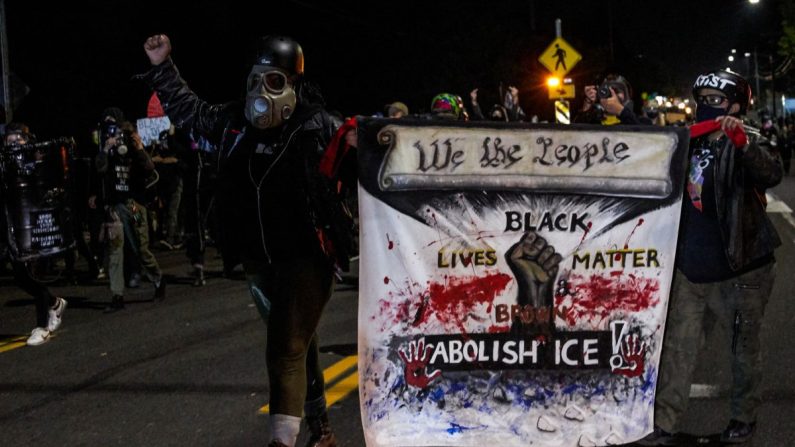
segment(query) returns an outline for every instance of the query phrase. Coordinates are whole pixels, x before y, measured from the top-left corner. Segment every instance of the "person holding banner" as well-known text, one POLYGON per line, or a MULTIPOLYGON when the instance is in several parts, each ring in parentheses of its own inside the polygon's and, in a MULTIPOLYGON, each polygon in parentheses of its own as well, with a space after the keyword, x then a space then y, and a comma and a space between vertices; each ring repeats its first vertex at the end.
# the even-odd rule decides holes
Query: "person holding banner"
POLYGON ((732 339, 724 341, 731 346, 732 358, 731 420, 720 436, 723 443, 742 443, 753 437, 760 403, 761 362, 760 331, 765 308, 775 280, 774 249, 782 243, 766 213, 765 191, 782 180, 782 161, 777 151, 754 129, 744 125, 741 119, 750 104, 751 90, 747 81, 738 74, 725 70, 716 70, 698 76, 692 91, 697 105, 696 124, 691 127, 690 162, 683 208, 676 267, 665 333, 655 407, 655 427, 653 433, 640 441, 641 445, 677 445, 676 432, 679 421, 687 408, 692 377, 700 343, 705 331, 705 312, 713 314, 732 339))
MULTIPOLYGON (((35 267, 35 261, 23 262, 14 258, 13 252, 8 253, 6 249, 9 245, 7 239, 9 232, 5 210, 0 215, 0 229, 2 233, 2 241, 0 241, 0 259, 10 258, 14 278, 17 285, 26 292, 33 297, 36 310, 36 326, 32 331, 26 342, 30 346, 37 346, 47 342, 53 332, 61 326, 62 318, 68 302, 62 298, 54 296, 45 285, 35 280, 31 270, 35 267)), ((21 123, 9 123, 6 127, 6 133, 4 137, 4 151, 11 147, 25 145, 34 142, 28 126, 21 123)), ((5 191, 1 191, 0 200, 4 197, 5 191)), ((2 208, 6 209, 6 203, 2 203, 2 208)), ((3 179, 4 183, 10 179, 3 179)))
POLYGON ((336 440, 328 422, 322 373, 319 367, 316 330, 323 309, 330 296, 334 281, 334 265, 347 264, 345 249, 348 235, 341 230, 340 200, 334 186, 317 170, 320 158, 335 129, 317 89, 305 81, 303 50, 295 40, 282 36, 268 36, 258 40, 256 54, 248 79, 245 103, 210 105, 198 97, 180 76, 170 56, 171 46, 167 35, 154 35, 145 42, 144 48, 153 67, 140 78, 151 86, 161 100, 167 114, 177 127, 209 136, 220 149, 218 204, 221 208, 223 232, 231 239, 224 245, 224 257, 238 252, 243 260, 251 294, 267 326, 268 334, 266 351, 270 388, 271 447, 294 446, 299 433, 302 413, 306 416, 310 434, 309 446, 335 446, 336 440))

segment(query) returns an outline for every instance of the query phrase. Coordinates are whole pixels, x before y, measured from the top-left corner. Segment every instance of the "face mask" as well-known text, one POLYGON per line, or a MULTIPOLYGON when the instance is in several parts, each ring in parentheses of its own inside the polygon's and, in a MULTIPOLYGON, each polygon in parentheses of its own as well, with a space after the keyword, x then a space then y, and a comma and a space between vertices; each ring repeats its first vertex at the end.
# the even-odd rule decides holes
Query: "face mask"
POLYGON ((698 104, 696 111, 696 122, 708 121, 727 114, 727 109, 719 107, 715 107, 704 104, 698 104))
POLYGON ((245 115, 249 122, 256 128, 263 129, 279 127, 292 115, 296 105, 296 96, 293 84, 282 71, 267 66, 254 66, 248 78, 245 115))

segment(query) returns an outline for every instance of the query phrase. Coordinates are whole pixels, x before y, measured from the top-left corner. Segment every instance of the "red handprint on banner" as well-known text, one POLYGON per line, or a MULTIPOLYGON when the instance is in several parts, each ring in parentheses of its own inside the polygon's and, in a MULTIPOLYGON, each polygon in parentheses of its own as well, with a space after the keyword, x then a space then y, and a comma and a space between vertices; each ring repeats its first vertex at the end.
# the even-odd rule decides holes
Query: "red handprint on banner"
POLYGON ((640 342, 638 334, 626 335, 620 345, 620 353, 614 355, 611 359, 611 368, 614 373, 620 374, 630 378, 640 376, 644 373, 646 346, 646 342, 640 342))
POLYGON ((412 341, 409 343, 408 354, 402 349, 399 350, 399 354, 404 363, 404 372, 406 383, 411 386, 423 389, 428 387, 432 381, 441 375, 441 371, 438 369, 428 374, 426 369, 429 358, 429 352, 432 346, 426 346, 424 338, 422 338, 417 341, 412 341))

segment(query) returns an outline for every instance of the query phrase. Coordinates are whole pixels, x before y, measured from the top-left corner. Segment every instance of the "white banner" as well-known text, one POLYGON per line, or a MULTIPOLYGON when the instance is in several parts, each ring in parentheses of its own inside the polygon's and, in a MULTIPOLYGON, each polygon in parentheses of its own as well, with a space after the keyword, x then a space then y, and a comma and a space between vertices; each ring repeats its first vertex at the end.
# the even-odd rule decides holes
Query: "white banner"
POLYGON ((367 446, 583 446, 614 445, 633 442, 651 431, 657 371, 674 262, 682 193, 687 130, 557 126, 497 127, 365 119, 359 122, 361 259, 360 270, 359 339, 360 402, 367 446))

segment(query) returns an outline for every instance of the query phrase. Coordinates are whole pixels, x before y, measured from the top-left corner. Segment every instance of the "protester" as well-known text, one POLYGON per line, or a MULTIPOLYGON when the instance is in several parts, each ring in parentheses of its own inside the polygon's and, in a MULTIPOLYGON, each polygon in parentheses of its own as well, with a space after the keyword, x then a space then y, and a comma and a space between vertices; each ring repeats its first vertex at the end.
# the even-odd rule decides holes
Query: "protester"
POLYGON ((469 117, 464 106, 463 101, 460 96, 448 93, 440 93, 433 98, 431 102, 431 113, 430 118, 435 119, 468 121, 469 117))
POLYGON ((184 164, 180 162, 179 157, 184 157, 187 151, 175 136, 174 125, 169 130, 161 132, 158 139, 154 144, 152 159, 158 174, 158 181, 156 185, 159 207, 158 220, 160 224, 158 233, 161 238, 158 243, 163 247, 169 250, 181 248, 181 242, 178 236, 178 222, 180 205, 183 191, 183 168, 184 164))
MULTIPOLYGON (((146 210, 144 206, 146 185, 154 166, 132 124, 125 121, 123 113, 120 109, 112 107, 103 111, 100 135, 100 150, 96 158, 96 170, 101 175, 103 184, 102 204, 107 213, 107 222, 105 226, 105 239, 108 245, 108 271, 112 300, 105 312, 114 312, 124 308, 124 278, 125 244, 131 251, 132 257, 137 263, 136 267, 142 267, 155 288, 154 300, 162 300, 165 296, 166 282, 155 257, 149 249, 149 229, 146 210)), ((92 206, 97 206, 95 199, 92 206)))
POLYGON ((252 296, 268 328, 267 353, 270 393, 271 446, 293 446, 299 433, 302 412, 306 417, 311 446, 333 446, 337 443, 328 421, 322 372, 319 367, 316 330, 323 308, 329 299, 334 281, 334 262, 348 262, 341 250, 346 245, 344 239, 352 236, 343 232, 335 219, 340 202, 334 194, 335 188, 318 173, 319 158, 334 132, 331 119, 325 111, 319 91, 305 80, 303 51, 299 44, 289 37, 269 36, 260 39, 249 76, 245 104, 211 105, 200 99, 181 78, 170 56, 171 46, 167 35, 149 37, 144 46, 153 68, 141 77, 157 92, 169 117, 177 126, 215 137, 221 152, 218 204, 222 205, 223 232, 233 237, 223 250, 235 250, 242 257, 252 296))
POLYGON ((584 96, 582 108, 574 119, 574 123, 613 125, 617 124, 630 125, 651 125, 652 121, 647 117, 638 117, 633 110, 634 105, 632 99, 633 93, 632 88, 628 80, 619 74, 608 74, 599 85, 585 85, 584 90, 584 96))
POLYGON ((387 106, 386 110, 388 118, 401 118, 405 117, 409 115, 409 110, 407 106, 402 102, 397 101, 392 103, 387 106))
POLYGON ((751 92, 748 82, 736 73, 722 69, 699 75, 692 90, 697 104, 695 125, 691 127, 689 175, 685 194, 675 274, 665 332, 655 406, 655 427, 652 434, 640 441, 641 445, 677 445, 676 431, 682 416, 687 409, 692 378, 700 343, 705 334, 705 312, 712 314, 731 339, 723 342, 732 347, 731 421, 721 435, 721 442, 742 443, 752 438, 756 425, 758 408, 761 402, 761 354, 759 334, 766 304, 773 287, 775 272, 774 250, 781 242, 765 211, 765 190, 778 184, 782 178, 781 158, 772 146, 754 129, 743 125, 741 119, 750 104, 751 92))
MULTIPOLYGON (((483 121, 487 120, 483 113, 478 100, 478 88, 475 88, 470 92, 470 96, 472 109, 472 119, 478 121, 483 121)), ((495 104, 489 112, 488 120, 495 121, 501 121, 505 122, 509 121, 509 115, 507 110, 503 105, 495 104)))
MULTIPOLYGON (((61 326, 63 314, 67 306, 67 301, 63 298, 54 296, 46 286, 34 279, 35 262, 23 262, 15 258, 13 252, 7 248, 11 245, 7 239, 10 233, 7 228, 11 223, 6 220, 6 203, 2 203, 2 212, 0 212, 0 230, 2 241, 0 241, 0 260, 9 259, 12 265, 13 276, 17 285, 26 292, 33 297, 36 310, 36 326, 32 331, 26 342, 30 346, 37 346, 47 342, 53 332, 61 326)), ((15 147, 21 146, 35 142, 32 134, 27 125, 20 123, 10 123, 5 127, 4 146, 3 151, 8 151, 15 147)), ((5 194, 0 193, 0 199, 5 200, 5 194)), ((5 175, 5 171, 0 174, 5 175)))

